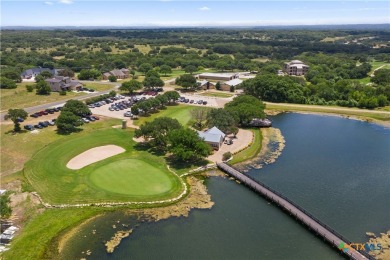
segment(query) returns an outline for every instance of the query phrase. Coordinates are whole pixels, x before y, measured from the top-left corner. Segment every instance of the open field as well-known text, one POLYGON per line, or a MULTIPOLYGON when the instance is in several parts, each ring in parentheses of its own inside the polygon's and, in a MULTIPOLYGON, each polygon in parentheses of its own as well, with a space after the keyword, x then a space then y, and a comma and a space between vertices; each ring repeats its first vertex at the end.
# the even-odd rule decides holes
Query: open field
POLYGON ((233 96, 235 95, 233 94, 232 94, 224 92, 203 92, 205 93, 200 93, 199 95, 211 97, 228 98, 232 97, 233 96))
POLYGON ((370 120, 368 119, 373 119, 381 121, 390 121, 390 112, 378 110, 370 110, 364 109, 352 108, 333 106, 306 105, 297 104, 275 103, 266 102, 266 109, 270 110, 285 111, 298 111, 305 112, 326 113, 330 113, 334 114, 351 116, 355 116, 361 119, 370 120))
MULTIPOLYGON (((26 163, 24 170, 24 174, 33 187, 42 197, 45 202, 56 204, 67 204, 88 203, 107 202, 150 201, 170 198, 179 194, 182 188, 180 181, 177 177, 166 169, 164 158, 155 156, 145 151, 139 151, 134 148, 133 131, 118 129, 105 129, 85 134, 81 133, 52 143, 36 153, 32 159, 26 163), (140 175, 135 179, 134 174, 144 175, 143 168, 132 168, 134 171, 131 176, 124 179, 132 182, 123 182, 123 187, 119 188, 120 192, 115 194, 115 185, 119 185, 120 181, 120 176, 115 176, 115 171, 120 170, 130 172, 124 168, 119 169, 114 167, 112 163, 123 163, 123 159, 131 159, 137 160, 146 167, 155 168, 154 175, 161 174, 165 176, 159 178, 164 181, 164 188, 160 189, 148 189, 148 193, 143 195, 130 191, 137 186, 136 190, 139 191, 139 185, 140 175), (79 170, 71 170, 66 167, 67 162, 75 156, 91 148, 110 144, 114 144, 127 150, 125 152, 87 166, 79 170), (105 178, 107 180, 111 177, 112 181, 102 187, 102 183, 97 179, 105 174, 114 174, 105 178), (126 194, 122 193, 124 189, 130 189, 126 194)), ((154 181, 152 185, 157 184, 154 181)))
MULTIPOLYGON (((33 85, 36 83, 19 83, 17 89, 0 89, 0 102, 1 106, 0 110, 5 111, 11 108, 23 108, 32 106, 41 105, 47 103, 69 99, 73 97, 77 97, 87 95, 87 93, 83 92, 78 93, 74 92, 69 92, 64 96, 59 95, 57 92, 53 92, 49 95, 36 95, 35 90, 32 92, 27 92, 25 85, 33 85)), ((85 83, 85 87, 94 89, 97 91, 102 91, 112 89, 114 85, 107 84, 89 83, 85 83)))
POLYGON ((345 36, 342 36, 338 37, 327 37, 321 40, 321 42, 332 42, 344 39, 347 37, 345 36))
MULTIPOLYGON (((138 120, 134 120, 134 124, 138 126, 139 126, 147 122, 153 121, 155 118, 160 117, 168 117, 177 119, 182 125, 186 125, 190 122, 191 118, 190 111, 196 107, 192 106, 182 105, 179 105, 175 106, 169 106, 164 110, 160 110, 158 113, 152 114, 148 117, 139 117, 139 119, 138 120)), ((207 109, 209 108, 204 108, 207 109)))
POLYGON ((257 129, 251 129, 254 135, 254 137, 253 141, 250 146, 241 151, 236 154, 233 155, 233 159, 228 163, 230 164, 234 164, 249 160, 253 158, 261 151, 262 145, 262 136, 261 131, 258 127, 257 129))

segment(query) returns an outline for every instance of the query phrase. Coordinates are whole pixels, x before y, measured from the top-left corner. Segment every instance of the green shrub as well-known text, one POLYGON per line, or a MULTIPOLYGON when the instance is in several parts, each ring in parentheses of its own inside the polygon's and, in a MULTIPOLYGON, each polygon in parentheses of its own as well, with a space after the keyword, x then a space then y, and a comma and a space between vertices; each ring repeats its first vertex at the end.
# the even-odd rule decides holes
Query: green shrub
POLYGON ((232 157, 232 156, 231 152, 225 152, 223 155, 223 161, 226 161, 232 157))
POLYGON ((67 94, 65 90, 61 91, 58 93, 62 96, 65 96, 67 94))
POLYGON ((27 92, 33 92, 34 88, 34 86, 30 85, 26 85, 26 88, 27 92))

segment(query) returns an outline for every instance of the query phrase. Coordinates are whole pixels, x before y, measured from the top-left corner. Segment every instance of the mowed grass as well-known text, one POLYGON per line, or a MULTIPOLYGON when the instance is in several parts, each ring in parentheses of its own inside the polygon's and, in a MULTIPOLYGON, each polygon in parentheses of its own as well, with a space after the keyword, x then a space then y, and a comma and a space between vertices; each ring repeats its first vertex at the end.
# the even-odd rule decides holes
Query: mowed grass
MULTIPOLYGON (((98 130, 84 134, 82 133, 56 141, 47 146, 35 154, 33 158, 25 165, 24 172, 25 176, 32 186, 42 197, 44 201, 53 204, 70 204, 108 202, 151 201, 171 198, 179 194, 183 187, 178 177, 167 170, 164 158, 155 156, 145 151, 139 151, 134 149, 135 142, 132 140, 133 134, 132 130, 112 129, 98 130), (130 191, 126 194, 113 192, 114 187, 109 188, 109 185, 104 189, 97 187, 90 178, 98 170, 98 175, 102 175, 100 168, 113 163, 117 163, 124 159, 136 159, 144 162, 156 168, 169 179, 171 189, 162 193, 156 193, 142 196, 134 194, 130 191), (89 165, 79 170, 71 170, 66 167, 67 162, 77 155, 89 149, 109 144, 113 144, 124 148, 126 152, 89 165)), ((137 178, 132 178, 133 182, 128 182, 125 188, 130 189, 143 189, 138 186, 137 178)), ((143 174, 145 170, 141 167, 132 170, 137 171, 133 174, 143 174)), ((110 169, 108 168, 106 174, 111 174, 110 169)), ((114 186, 117 181, 110 185, 114 186)))
MULTIPOLYGON (((155 118, 160 117, 168 117, 176 119, 183 125, 187 125, 191 120, 191 115, 190 111, 198 107, 193 106, 185 105, 184 105, 179 105, 175 106, 167 106, 165 110, 161 110, 157 113, 151 115, 147 117, 139 117, 139 119, 134 121, 134 124, 139 126, 147 122, 153 121, 155 118)), ((206 109, 210 109, 208 108, 203 108, 206 109)))
POLYGON ((153 166, 145 161, 136 159, 125 159, 117 161, 105 165, 93 171, 89 179, 98 187, 107 191, 122 194, 134 196, 149 196, 157 194, 161 194, 168 192, 172 189, 172 183, 169 177, 165 174, 164 170, 153 166))
POLYGON ((228 98, 232 97, 233 95, 233 94, 221 92, 206 92, 199 94, 203 96, 213 97, 228 98))
MULTIPOLYGON (((64 100, 70 99, 76 97, 82 96, 86 96, 88 94, 80 91, 79 93, 73 92, 67 92, 66 96, 62 96, 57 92, 53 92, 49 95, 36 95, 35 90, 32 92, 27 92, 26 85, 33 85, 36 83, 19 83, 16 89, 0 89, 0 110, 5 111, 11 108, 23 108, 40 105, 47 103, 64 100)), ((102 91, 111 89, 115 86, 107 84, 87 83, 85 87, 94 89, 97 91, 102 91)))
POLYGON ((254 136, 253 142, 248 147, 241 151, 236 154, 233 155, 233 159, 228 163, 230 164, 234 164, 238 163, 254 158, 261 151, 262 145, 262 135, 261 131, 258 127, 257 129, 251 129, 252 132, 254 136))

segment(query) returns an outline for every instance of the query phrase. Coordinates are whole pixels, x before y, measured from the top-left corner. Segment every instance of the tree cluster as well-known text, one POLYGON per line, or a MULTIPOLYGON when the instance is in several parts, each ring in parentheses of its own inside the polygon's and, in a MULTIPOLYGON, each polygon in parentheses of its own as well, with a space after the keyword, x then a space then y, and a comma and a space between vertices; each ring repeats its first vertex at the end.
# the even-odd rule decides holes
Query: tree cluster
POLYGON ((68 134, 72 132, 75 132, 80 130, 78 127, 82 125, 81 117, 92 114, 91 112, 84 102, 76 100, 68 100, 61 110, 61 112, 56 121, 57 128, 59 133, 64 134, 68 134))

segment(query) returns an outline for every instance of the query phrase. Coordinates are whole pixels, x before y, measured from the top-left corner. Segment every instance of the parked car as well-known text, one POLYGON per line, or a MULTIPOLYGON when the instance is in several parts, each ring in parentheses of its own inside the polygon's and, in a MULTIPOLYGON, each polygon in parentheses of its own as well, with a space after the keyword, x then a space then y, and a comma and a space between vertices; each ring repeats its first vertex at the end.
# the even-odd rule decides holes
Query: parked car
POLYGON ((37 118, 40 116, 36 113, 33 114, 31 114, 30 117, 37 118))
POLYGON ((17 117, 17 121, 20 122, 24 122, 24 119, 19 117, 18 119, 17 117))
POLYGON ((30 131, 34 130, 34 126, 32 125, 25 125, 24 128, 25 129, 30 131))
POLYGON ((189 99, 185 99, 184 103, 185 101, 185 103, 189 103, 189 99))
POLYGON ((88 105, 89 108, 95 108, 95 105, 93 104, 88 105))
POLYGON ((85 117, 90 121, 92 122, 96 121, 94 117, 90 116, 87 116, 89 117, 85 117))
POLYGON ((193 104, 194 102, 194 100, 190 100, 190 104, 193 104))
POLYGON ((52 120, 48 121, 48 122, 50 126, 54 126, 55 125, 55 121, 52 120))
POLYGON ((87 91, 91 92, 95 92, 95 90, 94 89, 90 89, 87 91))
POLYGON ((207 101, 203 101, 203 105, 207 105, 207 101))
POLYGON ((42 129, 44 127, 39 124, 35 124, 37 125, 34 125, 34 128, 38 129, 42 129))
POLYGON ((203 100, 197 100, 199 101, 196 103, 201 104, 203 103, 203 100))
POLYGON ((124 116, 127 117, 131 117, 132 115, 133 114, 129 111, 128 111, 124 113, 124 116))
POLYGON ((82 121, 85 123, 89 123, 90 121, 86 118, 82 118, 82 121))
POLYGON ((45 121, 43 122, 46 126, 50 126, 50 125, 49 121, 45 121))
POLYGON ((96 120, 100 120, 100 118, 98 116, 94 115, 91 116, 96 120))
POLYGON ((49 125, 48 123, 44 123, 48 121, 46 121, 44 122, 39 122, 38 124, 42 126, 43 127, 48 127, 49 125))

